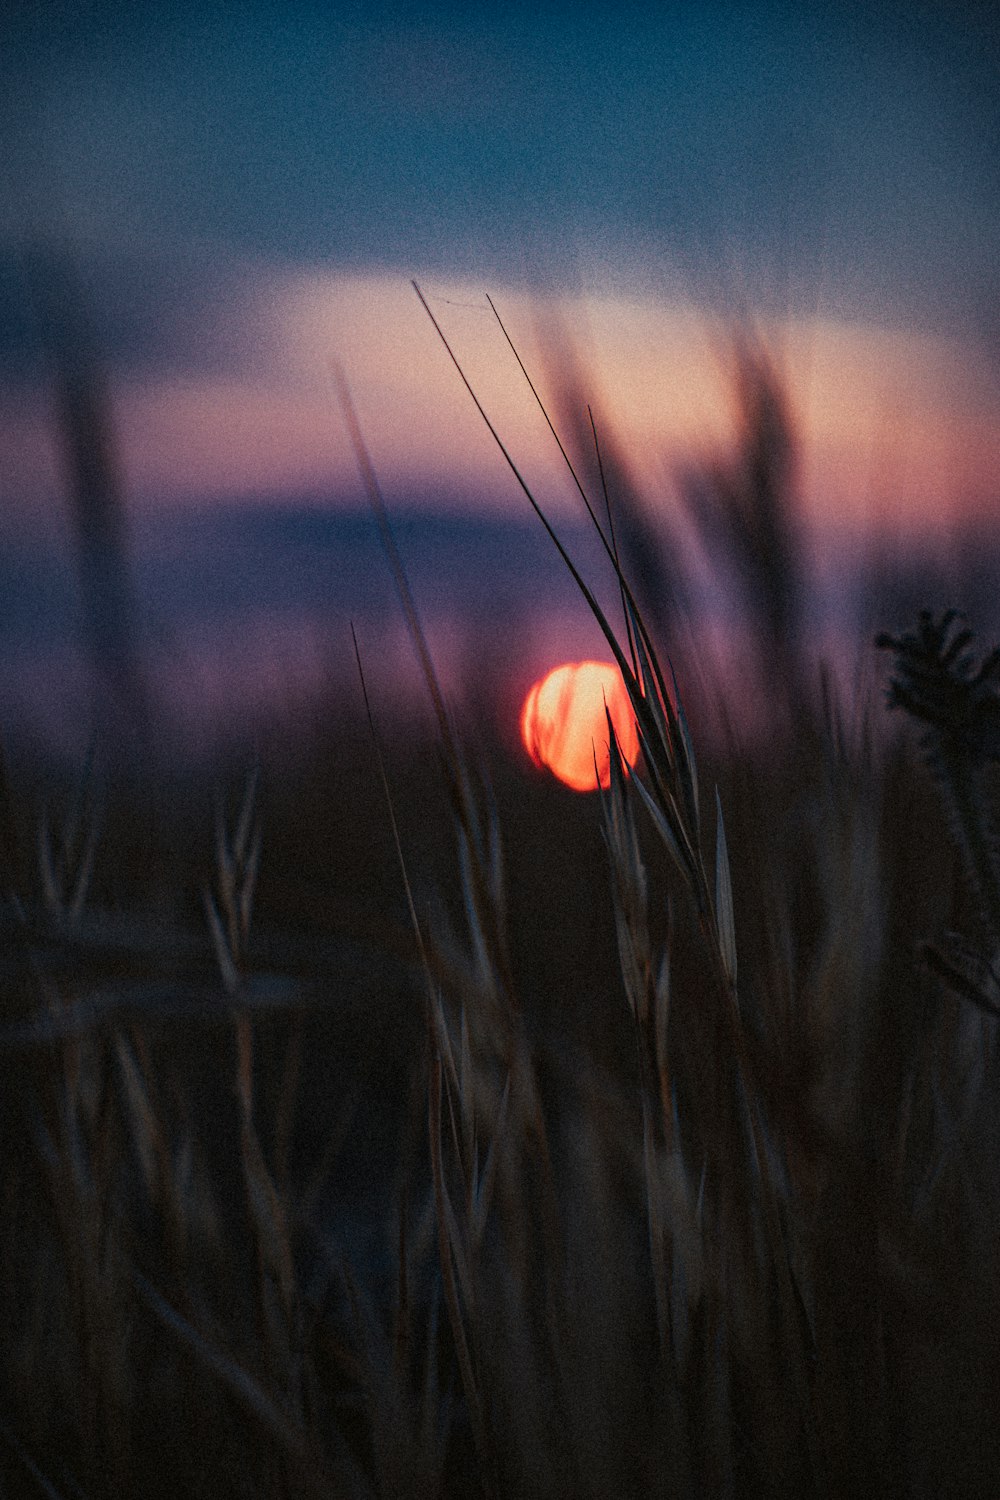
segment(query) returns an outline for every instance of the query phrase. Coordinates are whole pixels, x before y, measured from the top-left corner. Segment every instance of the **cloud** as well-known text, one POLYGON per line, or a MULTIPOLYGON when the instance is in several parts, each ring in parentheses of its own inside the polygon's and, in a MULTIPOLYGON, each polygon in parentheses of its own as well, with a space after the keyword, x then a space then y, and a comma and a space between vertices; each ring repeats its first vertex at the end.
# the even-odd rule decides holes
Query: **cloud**
MULTIPOLYGON (((106 378, 128 501, 139 510, 180 503, 204 507, 222 499, 311 495, 335 505, 360 494, 355 462, 333 391, 331 360, 345 370, 380 479, 393 506, 433 497, 432 508, 521 515, 526 503, 404 276, 390 275, 160 258, 87 250, 74 261, 95 357, 106 378)), ((484 295, 487 287, 546 399, 558 409, 561 340, 578 372, 576 401, 592 404, 600 427, 629 458, 633 480, 656 508, 673 507, 676 471, 726 447, 733 435, 725 346, 731 324, 689 303, 624 283, 609 293, 595 270, 574 295, 429 276, 423 286, 460 360, 528 482, 555 515, 575 515, 579 504, 556 447, 484 295)), ((803 439, 803 501, 813 525, 860 524, 905 501, 909 523, 940 525, 958 509, 980 506, 994 493, 1000 454, 993 415, 998 394, 997 367, 982 349, 965 341, 832 319, 784 317, 761 322, 780 355, 803 439)), ((0 447, 6 515, 28 517, 56 505, 64 480, 53 418, 52 366, 37 326, 18 303, 30 278, 15 281, 10 257, 0 287, 6 342, 0 345, 0 447)))
POLYGON ((57 221, 34 226, 34 232, 0 247, 0 378, 29 383, 48 374, 47 304, 60 288, 73 299, 76 319, 105 367, 116 376, 140 378, 149 375, 217 376, 255 368, 263 371, 275 350, 268 341, 265 301, 259 290, 274 272, 238 258, 198 252, 197 247, 136 241, 104 242, 71 237, 57 221))

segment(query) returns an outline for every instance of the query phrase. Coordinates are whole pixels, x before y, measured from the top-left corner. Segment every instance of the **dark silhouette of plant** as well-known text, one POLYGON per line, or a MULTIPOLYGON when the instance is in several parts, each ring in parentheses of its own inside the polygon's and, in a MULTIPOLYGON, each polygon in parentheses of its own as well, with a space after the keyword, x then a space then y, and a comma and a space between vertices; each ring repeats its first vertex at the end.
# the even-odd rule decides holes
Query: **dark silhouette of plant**
POLYGON ((796 432, 787 392, 765 346, 748 334, 735 342, 733 393, 740 437, 733 454, 687 474, 681 491, 689 514, 712 562, 721 566, 741 594, 748 611, 764 675, 773 689, 784 688, 787 702, 799 708, 805 667, 801 653, 805 581, 796 518, 795 476, 797 459, 796 432))
POLYGON ((112 759, 134 737, 142 741, 148 709, 136 647, 136 606, 130 569, 126 511, 109 393, 87 314, 85 299, 69 255, 50 246, 38 246, 27 259, 31 290, 52 370, 58 426, 70 504, 73 544, 77 559, 82 604, 82 638, 92 676, 97 736, 112 759))
POLYGON ((944 793, 954 835, 959 846, 986 931, 983 938, 989 953, 955 934, 946 934, 944 953, 928 945, 923 951, 928 964, 956 991, 991 1014, 1000 1014, 1000 989, 991 959, 1000 941, 1000 868, 994 823, 985 780, 986 764, 1000 760, 1000 649, 994 649, 978 665, 970 648, 974 635, 953 608, 937 618, 927 610, 920 612, 916 631, 896 637, 883 633, 876 638, 876 646, 895 653, 895 670, 886 693, 889 708, 902 708, 923 726, 920 743, 928 767, 944 793))

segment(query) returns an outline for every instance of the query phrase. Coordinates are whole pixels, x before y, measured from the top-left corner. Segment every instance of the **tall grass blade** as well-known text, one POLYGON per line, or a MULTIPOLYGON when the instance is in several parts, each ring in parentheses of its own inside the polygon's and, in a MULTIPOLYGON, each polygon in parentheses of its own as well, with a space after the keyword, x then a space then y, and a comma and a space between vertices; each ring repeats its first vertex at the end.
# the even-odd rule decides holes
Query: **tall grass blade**
POLYGON ((721 800, 716 788, 717 837, 716 842, 715 911, 721 952, 727 977, 735 995, 737 983, 737 952, 731 876, 721 800))

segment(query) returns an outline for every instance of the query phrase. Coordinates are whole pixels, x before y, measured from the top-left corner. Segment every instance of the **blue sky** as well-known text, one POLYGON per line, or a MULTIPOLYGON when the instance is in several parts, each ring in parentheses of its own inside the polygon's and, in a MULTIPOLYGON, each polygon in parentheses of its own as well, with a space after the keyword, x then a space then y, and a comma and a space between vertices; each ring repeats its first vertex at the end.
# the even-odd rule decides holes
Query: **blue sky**
POLYGON ((495 6, 280 5, 252 2, 244 6, 14 5, 2 54, 3 133, 13 170, 4 228, 8 244, 25 222, 53 220, 80 240, 182 251, 185 246, 268 261, 489 278, 573 282, 583 271, 660 287, 678 277, 700 293, 823 302, 854 316, 979 333, 996 315, 995 249, 1000 211, 1000 92, 996 87, 1000 26, 987 5, 531 5, 495 6))
MULTIPOLYGON (((22 251, 37 238, 60 240, 75 264, 134 449, 198 448, 178 418, 154 434, 132 411, 152 380, 217 378, 199 406, 216 412, 218 461, 204 465, 203 488, 218 488, 227 450, 240 447, 232 383, 241 381, 258 413, 301 352, 303 319, 287 324, 291 302, 323 330, 325 357, 382 360, 391 402, 395 362, 408 361, 415 386, 427 380, 425 349, 386 290, 418 276, 442 302, 529 295, 578 300, 563 325, 570 336, 586 326, 586 298, 645 300, 652 313, 685 305, 722 318, 750 313, 888 335, 951 341, 947 351, 910 350, 895 365, 930 369, 939 409, 956 405, 982 428, 1000 382, 1000 88, 1000 19, 989 4, 525 5, 282 4, 253 0, 244 5, 43 3, 8 6, 0 58, 0 135, 8 181, 0 202, 0 422, 26 386, 41 390, 48 375, 22 251)), ((257 488, 300 487, 321 470, 319 457, 297 464, 275 441, 257 488)), ((873 345, 864 374, 872 400, 895 412, 903 400, 873 345)), ((135 462, 137 491, 160 483, 159 471, 135 462)), ((690 344, 663 352, 676 365, 697 357, 690 344)), ((270 417, 277 433, 302 381, 270 417)), ((231 490, 250 482, 233 457, 231 490)), ((856 367, 836 379, 860 384, 856 367)), ((10 451, 31 448, 22 431, 10 451)))
MULTIPOLYGON (((265 589, 267 525, 239 533, 238 506, 282 504, 291 526, 327 501, 358 503, 353 461, 330 402, 328 357, 343 359, 391 504, 481 510, 488 490, 521 504, 408 288, 415 274, 531 463, 547 442, 492 323, 482 292, 493 291, 544 376, 544 325, 580 350, 599 407, 658 504, 670 505, 672 474, 725 441, 725 406, 694 322, 758 314, 786 336, 805 437, 817 433, 803 465, 806 501, 830 523, 888 507, 898 528, 940 513, 959 490, 973 507, 994 506, 1000 379, 1000 20, 990 4, 389 5, 44 3, 7 5, 0 54, 0 138, 7 180, 0 199, 0 534, 27 579, 18 515, 66 542, 65 487, 51 420, 51 377, 24 252, 39 240, 59 242, 77 274, 113 405, 136 536, 172 554, 148 507, 225 505, 214 554, 255 583, 237 611, 265 589), (248 562, 247 536, 265 539, 248 562)), ((436 600, 461 577, 415 534, 424 590, 436 600)), ((281 608, 292 618, 313 599, 282 543, 281 608)), ((487 543, 523 572, 520 532, 487 543)), ((206 584, 205 616, 220 603, 206 584)))

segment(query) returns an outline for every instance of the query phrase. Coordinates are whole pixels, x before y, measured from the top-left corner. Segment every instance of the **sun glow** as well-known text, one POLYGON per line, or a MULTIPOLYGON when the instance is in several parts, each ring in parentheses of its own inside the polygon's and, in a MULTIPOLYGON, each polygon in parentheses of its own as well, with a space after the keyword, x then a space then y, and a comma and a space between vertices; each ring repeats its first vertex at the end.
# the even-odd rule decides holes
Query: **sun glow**
POLYGON ((535 764, 548 769, 573 790, 590 791, 610 784, 610 759, 607 714, 611 719, 623 759, 629 767, 634 765, 639 753, 639 739, 628 694, 617 666, 606 662, 584 661, 557 666, 533 685, 525 699, 521 715, 521 732, 524 745, 535 764))

